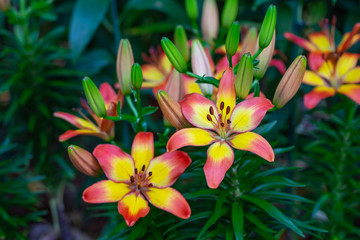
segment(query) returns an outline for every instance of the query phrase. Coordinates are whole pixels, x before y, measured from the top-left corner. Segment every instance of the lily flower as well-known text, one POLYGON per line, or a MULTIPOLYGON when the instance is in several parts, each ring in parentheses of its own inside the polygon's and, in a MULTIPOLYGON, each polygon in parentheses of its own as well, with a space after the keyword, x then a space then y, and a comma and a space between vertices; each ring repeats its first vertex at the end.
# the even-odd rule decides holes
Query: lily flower
MULTIPOLYGON (((304 105, 309 109, 314 108, 321 100, 335 95, 336 92, 345 95, 360 105, 360 66, 356 66, 360 55, 351 53, 343 53, 336 61, 329 59, 323 62, 321 66, 317 69, 312 69, 312 71, 307 70, 304 76, 303 83, 316 87, 310 92, 304 95, 304 105)), ((312 68, 312 64, 308 65, 312 68)), ((309 59, 310 62, 313 59, 309 59)))
POLYGON ((191 159, 185 152, 177 151, 166 153, 154 158, 154 147, 153 134, 149 132, 140 132, 135 137, 132 147, 131 156, 123 151, 117 146, 109 144, 103 144, 99 145, 94 149, 93 154, 96 157, 108 180, 103 180, 94 184, 83 191, 83 201, 90 203, 99 203, 118 202, 118 212, 124 217, 125 221, 128 226, 133 226, 140 217, 144 217, 149 213, 150 209, 148 205, 148 201, 156 207, 169 212, 181 218, 186 219, 190 217, 191 210, 185 198, 176 190, 170 187, 191 163, 191 159))
POLYGON ((236 105, 236 98, 234 82, 235 81, 232 69, 227 69, 221 79, 217 95, 216 104, 210 100, 199 94, 195 93, 187 95, 180 103, 181 108, 185 117, 191 124, 198 128, 185 128, 178 131, 170 138, 167 144, 168 153, 185 146, 203 146, 210 145, 207 151, 207 159, 204 170, 207 183, 210 188, 217 188, 222 181, 227 171, 233 163, 234 159, 234 153, 232 148, 249 151, 260 156, 270 162, 274 161, 274 153, 272 148, 268 142, 263 137, 256 133, 250 131, 256 128, 264 117, 267 111, 273 107, 271 101, 262 97, 256 97, 245 100, 236 105))
MULTIPOLYGON (((83 118, 64 112, 55 112, 54 115, 55 117, 60 118, 68 122, 79 129, 73 130, 69 130, 67 131, 59 137, 59 141, 62 142, 79 135, 91 135, 96 136, 106 141, 113 139, 114 135, 114 122, 100 117, 96 116, 88 105, 85 100, 82 100, 81 104, 84 109, 89 113, 93 120, 91 120, 79 111, 83 118)), ((104 100, 106 110, 108 116, 115 116, 118 101, 124 99, 120 90, 117 95, 114 90, 109 83, 106 82, 101 84, 99 90, 104 100)))

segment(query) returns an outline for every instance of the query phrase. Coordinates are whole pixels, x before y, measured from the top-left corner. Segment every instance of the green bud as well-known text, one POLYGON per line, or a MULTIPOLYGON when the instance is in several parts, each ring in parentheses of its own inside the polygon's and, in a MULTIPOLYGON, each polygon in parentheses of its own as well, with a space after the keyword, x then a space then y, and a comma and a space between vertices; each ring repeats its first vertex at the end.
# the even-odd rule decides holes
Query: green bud
POLYGON ((132 50, 131 45, 128 39, 121 39, 118 50, 116 65, 117 75, 121 90, 124 95, 127 95, 131 93, 131 69, 134 62, 134 59, 132 50))
POLYGON ((275 31, 272 38, 272 40, 268 46, 262 51, 256 59, 256 60, 260 62, 256 65, 256 69, 254 69, 254 77, 257 79, 261 79, 265 74, 270 63, 274 52, 276 36, 275 31))
POLYGON ((180 25, 178 25, 175 29, 174 38, 175 46, 177 47, 184 58, 187 63, 189 59, 189 51, 188 40, 184 27, 180 25))
POLYGON ((138 63, 134 63, 131 70, 131 80, 133 88, 138 90, 139 89, 141 88, 143 81, 143 76, 142 72, 141 67, 138 63))
POLYGON ((198 9, 197 0, 185 0, 185 6, 187 14, 191 20, 197 20, 198 16, 198 9))
POLYGON ((221 17, 221 21, 222 27, 227 28, 225 29, 229 28, 233 21, 236 19, 238 11, 238 0, 226 0, 224 6, 221 17))
POLYGON ((250 91, 253 80, 253 61, 251 56, 249 53, 245 53, 242 57, 239 65, 237 74, 235 80, 235 84, 236 96, 242 99, 245 99, 248 95, 250 91))
POLYGON ((233 22, 228 32, 225 45, 226 51, 226 53, 230 56, 234 56, 238 48, 240 37, 240 30, 239 23, 237 22, 233 22))
POLYGON ((85 77, 83 80, 83 87, 86 98, 89 105, 92 110, 97 116, 101 117, 106 116, 106 110, 104 100, 99 90, 94 83, 89 77, 85 77))
POLYGON ((277 15, 276 6, 274 5, 270 5, 267 11, 262 24, 259 35, 259 47, 262 48, 266 48, 270 43, 272 39, 274 33, 276 22, 277 15))
POLYGON ((164 52, 171 63, 177 71, 181 73, 185 73, 187 70, 187 65, 185 59, 173 43, 168 38, 164 37, 161 40, 161 44, 164 51, 164 52))

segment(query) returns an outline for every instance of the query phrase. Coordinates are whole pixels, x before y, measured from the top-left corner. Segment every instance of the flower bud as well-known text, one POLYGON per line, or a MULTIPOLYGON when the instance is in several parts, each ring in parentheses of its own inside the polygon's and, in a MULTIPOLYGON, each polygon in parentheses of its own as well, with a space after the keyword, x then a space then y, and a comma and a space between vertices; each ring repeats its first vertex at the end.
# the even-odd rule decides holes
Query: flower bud
POLYGON ((10 0, 0 0, 0 11, 5 12, 10 8, 10 0))
POLYGON ((239 43, 240 39, 240 27, 238 22, 233 22, 228 32, 225 45, 226 51, 227 54, 232 57, 233 56, 234 56, 238 48, 239 43))
POLYGON ((180 25, 179 25, 175 28, 174 39, 175 45, 178 49, 184 58, 184 59, 187 63, 189 59, 189 49, 188 40, 184 27, 180 25))
POLYGON ((254 26, 247 31, 247 32, 242 42, 241 52, 240 53, 240 57, 241 57, 246 53, 250 53, 251 57, 252 56, 255 54, 257 46, 257 30, 254 26))
POLYGON ((71 161, 75 168, 76 168, 83 173, 89 176, 96 177, 98 177, 102 172, 102 170, 99 164, 96 159, 91 153, 80 147, 73 145, 68 146, 68 151, 69 157, 71 161))
POLYGON ((178 102, 179 101, 183 99, 184 95, 183 77, 184 76, 175 69, 173 69, 170 76, 169 77, 166 87, 165 92, 171 96, 172 98, 173 99, 178 102))
POLYGON ((131 70, 132 66, 134 63, 133 51, 132 50, 131 45, 128 39, 121 39, 118 50, 116 65, 117 75, 121 90, 124 95, 129 95, 131 92, 131 70))
POLYGON ((212 45, 214 41, 213 40, 217 38, 218 33, 219 29, 219 23, 218 8, 215 0, 205 0, 203 4, 202 16, 201 21, 201 27, 203 38, 206 41, 211 45, 212 45))
POLYGON ((133 88, 138 90, 139 89, 141 88, 143 81, 143 76, 142 72, 141 67, 138 63, 134 63, 131 70, 131 80, 133 88))
POLYGON ((225 29, 229 28, 232 23, 236 19, 238 11, 238 0, 226 0, 224 6, 221 16, 221 21, 222 27, 227 28, 225 29))
MULTIPOLYGON (((211 65, 210 67, 210 62, 201 43, 198 39, 192 41, 191 52, 191 57, 192 71, 196 74, 200 76, 212 76, 211 65)), ((210 84, 204 84, 202 82, 199 86, 202 92, 205 96, 211 96, 213 91, 213 86, 210 84)))
POLYGON ((272 40, 275 28, 277 15, 276 6, 274 5, 270 5, 267 11, 262 24, 261 27, 259 34, 259 47, 261 48, 265 48, 269 45, 272 40))
POLYGON ((275 46, 275 36, 276 36, 275 32, 274 32, 272 40, 269 45, 269 46, 264 49, 256 59, 257 60, 259 61, 259 64, 254 67, 256 67, 254 70, 254 76, 256 79, 260 79, 264 76, 272 58, 275 46))
POLYGON ((178 72, 183 73, 187 71, 187 65, 185 59, 173 43, 168 38, 164 37, 161 40, 161 44, 164 51, 164 52, 171 63, 178 72))
POLYGON ((292 98, 297 92, 302 82, 306 69, 306 56, 300 55, 294 60, 283 76, 281 80, 276 89, 273 99, 273 104, 278 108, 282 108, 286 103, 292 99, 292 98))
POLYGON ((187 14, 191 20, 196 21, 198 17, 198 9, 197 0, 185 0, 185 6, 187 14))
POLYGON ((82 83, 85 95, 88 103, 90 107, 95 114, 100 117, 106 116, 106 110, 104 100, 99 90, 94 83, 89 77, 85 77, 82 83))
POLYGON ((183 128, 190 127, 191 125, 184 116, 181 110, 180 104, 172 98, 165 92, 161 90, 159 90, 157 96, 158 103, 161 110, 166 119, 170 122, 172 126, 173 126, 178 130, 183 128))
POLYGON ((236 96, 242 99, 245 99, 248 95, 250 91, 253 80, 253 61, 251 56, 249 53, 245 53, 242 58, 240 62, 235 80, 235 84, 236 96))

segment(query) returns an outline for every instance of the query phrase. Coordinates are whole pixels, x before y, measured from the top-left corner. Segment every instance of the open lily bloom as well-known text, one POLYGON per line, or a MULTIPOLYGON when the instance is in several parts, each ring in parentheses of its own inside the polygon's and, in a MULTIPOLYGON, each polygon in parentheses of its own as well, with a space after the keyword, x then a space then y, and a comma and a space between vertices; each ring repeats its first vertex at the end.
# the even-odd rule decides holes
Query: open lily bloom
MULTIPOLYGON (((96 116, 84 100, 81 105, 90 115, 94 121, 92 121, 79 111, 83 118, 64 112, 55 112, 53 116, 63 119, 79 129, 73 130, 68 130, 58 138, 62 142, 79 135, 91 135, 96 136, 105 140, 106 141, 113 139, 114 135, 114 122, 100 117, 96 116)), ((115 116, 117 107, 118 101, 123 99, 123 96, 120 91, 117 95, 113 88, 106 82, 101 84, 99 90, 104 100, 104 101, 108 116, 115 116)))
POLYGON ((234 159, 234 153, 231 147, 241 150, 249 151, 258 155, 270 162, 274 161, 274 153, 272 148, 268 142, 260 135, 250 131, 256 128, 264 117, 267 111, 273 107, 272 103, 268 99, 261 97, 256 97, 245 100, 236 105, 236 99, 234 83, 234 75, 232 69, 227 69, 221 79, 217 95, 216 104, 199 94, 195 93, 187 95, 180 103, 182 111, 185 117, 191 124, 198 128, 185 128, 178 131, 170 138, 167 144, 167 150, 170 152, 185 146, 201 146, 212 145, 208 148, 207 155, 207 159, 204 170, 208 186, 211 188, 217 188, 222 181, 227 171, 233 163, 234 159))
POLYGON ((105 144, 99 145, 94 149, 93 154, 97 159, 106 176, 110 180, 104 180, 96 183, 86 189, 83 193, 83 201, 90 203, 99 203, 118 202, 118 211, 124 218, 128 226, 133 226, 140 217, 145 217, 151 209, 148 205, 148 201, 153 205, 161 209, 169 212, 181 218, 185 219, 190 217, 191 210, 185 198, 176 190, 170 187, 191 163, 191 160, 187 154, 181 151, 175 151, 170 153, 166 153, 154 158, 154 145, 153 134, 149 132, 141 132, 136 135, 132 147, 131 156, 123 151, 117 146, 109 144, 105 144))
POLYGON ((292 33, 288 32, 284 34, 285 38, 295 43, 301 47, 311 52, 316 53, 342 53, 348 49, 360 40, 360 33, 359 35, 360 27, 360 23, 358 23, 354 26, 352 31, 344 34, 342 40, 336 48, 334 39, 335 33, 335 23, 332 24, 331 31, 329 31, 327 20, 324 20, 323 27, 322 31, 311 33, 308 36, 308 40, 297 36, 292 33))
MULTIPOLYGON (((310 109, 314 108, 321 100, 335 95, 336 92, 345 95, 360 105, 360 66, 356 67, 356 65, 360 55, 351 53, 343 53, 335 62, 330 59, 323 62, 317 70, 310 71, 306 71, 302 82, 309 85, 316 86, 313 90, 304 96, 304 105, 310 109)), ((309 64, 310 68, 313 65, 309 64)), ((310 57, 309 61, 311 61, 310 57)))

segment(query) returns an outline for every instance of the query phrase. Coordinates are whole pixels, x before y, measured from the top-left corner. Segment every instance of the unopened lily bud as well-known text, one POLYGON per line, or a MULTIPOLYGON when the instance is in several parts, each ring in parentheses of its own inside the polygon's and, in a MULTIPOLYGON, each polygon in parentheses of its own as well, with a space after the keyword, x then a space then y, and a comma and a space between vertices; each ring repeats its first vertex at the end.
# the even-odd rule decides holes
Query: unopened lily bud
MULTIPOLYGON (((196 74, 200 76, 211 76, 212 74, 210 63, 210 62, 206 53, 201 43, 198 39, 192 41, 191 52, 191 57, 192 71, 196 74)), ((204 84, 202 82, 199 86, 202 92, 205 96, 211 96, 213 91, 213 86, 210 84, 204 84)))
POLYGON ((248 95, 250 91, 253 80, 253 61, 251 56, 249 53, 245 53, 242 58, 240 62, 235 80, 235 84, 236 96, 242 99, 245 99, 248 95))
POLYGON ((224 6, 221 16, 221 21, 222 27, 227 28, 225 29, 229 28, 232 23, 236 19, 238 11, 238 0, 226 0, 224 6))
POLYGON ((246 53, 250 53, 252 57, 255 54, 257 46, 257 30, 255 27, 251 27, 247 32, 242 42, 241 52, 240 53, 240 57, 241 57, 246 53))
POLYGON ((143 76, 142 72, 141 67, 138 63, 134 63, 131 70, 131 80, 133 88, 138 90, 139 89, 141 88, 143 81, 143 76))
POLYGON ((277 13, 276 6, 274 5, 270 5, 267 11, 262 24, 261 27, 259 34, 259 47, 261 48, 265 48, 269 45, 272 40, 275 28, 276 23, 277 13))
POLYGON ((205 0, 203 4, 202 16, 201 23, 201 27, 203 38, 207 42, 212 45, 213 44, 213 40, 217 38, 219 29, 219 23, 218 8, 215 0, 205 0))
POLYGON ((274 32, 272 40, 269 45, 269 46, 264 49, 256 59, 257 60, 259 61, 259 64, 255 66, 254 73, 254 77, 257 79, 261 79, 265 74, 272 58, 275 47, 275 32, 274 32))
POLYGON ((132 48, 130 43, 128 39, 121 39, 118 50, 116 65, 117 75, 121 90, 124 95, 129 95, 131 92, 131 70, 133 63, 134 65, 134 60, 132 48))
POLYGON ((198 17, 198 7, 197 0, 185 0, 185 6, 187 14, 191 20, 196 21, 198 17))
POLYGON ((180 73, 175 69, 173 69, 167 83, 166 88, 165 90, 167 94, 169 94, 172 98, 173 99, 178 102, 179 101, 184 97, 183 77, 184 76, 180 73))
POLYGON ((89 77, 85 77, 82 83, 85 95, 88 103, 90 107, 95 114, 100 117, 106 116, 106 110, 104 100, 99 90, 94 83, 89 77))
POLYGON ((240 27, 238 22, 233 22, 228 32, 225 45, 226 51, 227 54, 232 57, 233 56, 234 56, 238 48, 239 43, 240 39, 240 27))
POLYGON ((306 56, 300 55, 294 60, 283 76, 279 84, 276 89, 273 100, 273 104, 274 104, 276 108, 281 108, 289 101, 290 101, 297 92, 302 82, 306 69, 306 63, 307 65, 306 56))
POLYGON ((174 39, 175 45, 178 49, 184 58, 184 59, 187 63, 189 60, 189 49, 188 40, 184 27, 180 25, 179 25, 175 28, 174 39))
POLYGON ((187 65, 185 59, 173 43, 168 38, 164 37, 161 40, 161 44, 164 51, 164 52, 171 63, 178 72, 183 73, 187 71, 187 65))
POLYGON ((191 125, 184 116, 181 110, 180 104, 171 97, 165 92, 161 90, 159 90, 157 96, 158 103, 161 110, 166 119, 170 122, 172 126, 173 126, 178 130, 183 128, 190 127, 191 125))
POLYGON ((73 145, 68 146, 68 151, 69 157, 75 168, 76 168, 83 173, 89 176, 96 177, 98 177, 102 172, 102 170, 99 164, 96 159, 91 153, 80 147, 73 145))
POLYGON ((10 7, 10 0, 0 0, 0 11, 4 12, 7 11, 10 7))

